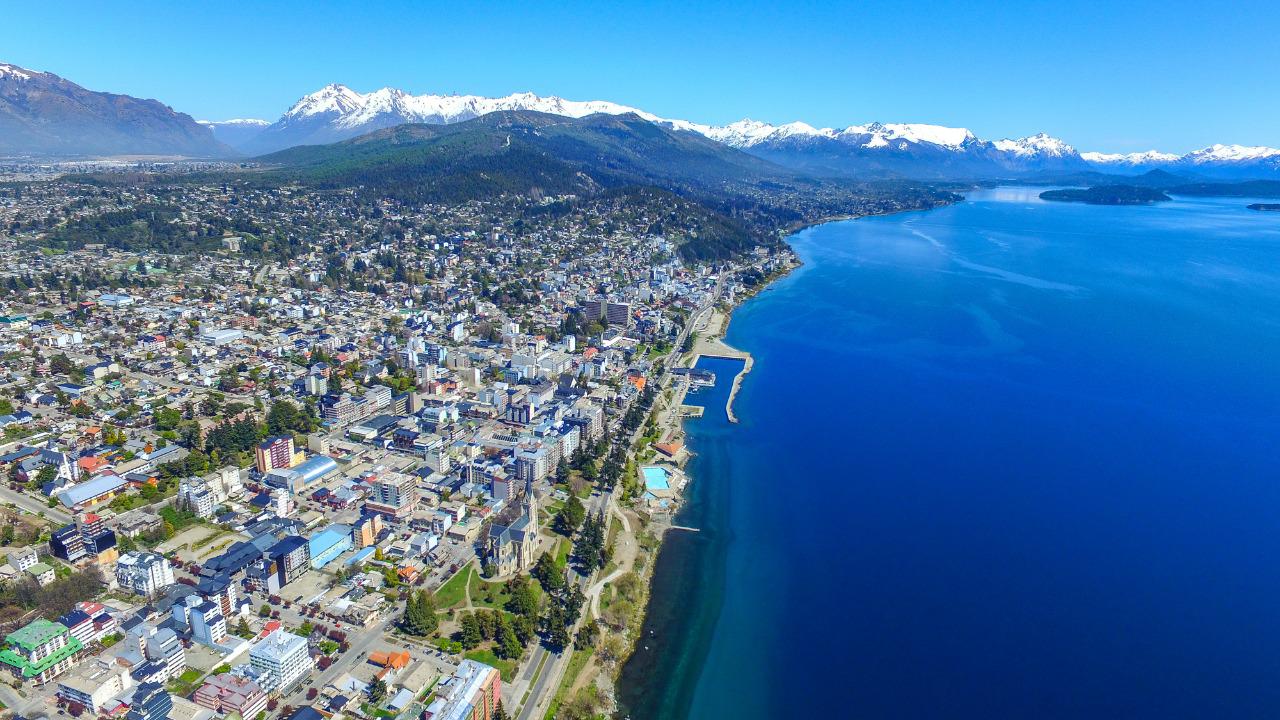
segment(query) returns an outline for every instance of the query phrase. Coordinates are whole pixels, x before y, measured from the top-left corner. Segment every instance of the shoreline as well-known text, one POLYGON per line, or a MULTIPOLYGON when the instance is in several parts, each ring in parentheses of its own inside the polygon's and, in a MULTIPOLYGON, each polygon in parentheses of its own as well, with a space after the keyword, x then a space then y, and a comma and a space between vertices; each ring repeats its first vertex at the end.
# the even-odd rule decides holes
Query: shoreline
MULTIPOLYGON (((713 320, 718 321, 712 336, 708 338, 699 336, 689 353, 680 355, 678 366, 693 368, 704 357, 743 361, 743 366, 735 376, 725 404, 726 417, 732 425, 740 422, 732 407, 746 377, 754 365, 754 357, 748 352, 734 347, 723 341, 736 310, 803 266, 803 262, 785 239, 811 228, 831 223, 910 212, 934 210, 954 204, 958 201, 941 202, 933 206, 854 215, 835 215, 797 224, 779 231, 789 256, 786 266, 763 279, 759 284, 735 298, 733 303, 722 311, 714 306, 704 328, 710 327, 713 320)), ((663 552, 668 549, 668 530, 676 525, 676 515, 688 507, 692 487, 698 479, 685 468, 695 453, 686 446, 676 464, 685 473, 685 483, 678 494, 676 506, 667 512, 665 523, 654 517, 659 545, 641 575, 644 588, 643 601, 625 635, 626 653, 617 663, 611 677, 616 696, 621 695, 623 672, 633 660, 652 611, 651 605, 656 595, 654 588, 659 583, 657 568, 663 552)), ((684 443, 687 436, 684 417, 677 412, 671 435, 684 443)), ((689 388, 686 382, 672 399, 672 408, 681 408, 689 388)), ((723 528, 702 528, 692 536, 721 533, 723 528)), ((663 585, 679 578, 662 578, 663 585)))

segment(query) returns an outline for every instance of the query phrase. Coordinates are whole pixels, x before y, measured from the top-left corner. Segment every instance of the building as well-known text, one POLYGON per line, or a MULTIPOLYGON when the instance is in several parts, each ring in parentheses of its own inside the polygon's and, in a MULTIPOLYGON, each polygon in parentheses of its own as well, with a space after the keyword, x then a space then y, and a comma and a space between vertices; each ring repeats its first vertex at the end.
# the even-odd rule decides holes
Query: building
POLYGON ((243 338, 243 331, 235 328, 227 328, 225 329, 202 329, 199 336, 200 341, 217 347, 229 344, 243 338))
POLYGON ((173 605, 171 613, 177 625, 189 631, 192 640, 206 646, 217 647, 228 637, 226 620, 219 604, 196 595, 189 595, 173 605))
POLYGON ((312 661, 309 653, 307 640, 282 629, 277 629, 253 646, 249 652, 251 667, 260 672, 264 690, 285 695, 312 671, 312 661))
POLYGON ((39 555, 37 551, 34 547, 29 547, 10 551, 8 554, 8 560, 10 565, 16 570, 20 572, 26 570, 39 562, 39 555))
POLYGON ((204 518, 212 517, 219 502, 215 491, 209 487, 205 480, 195 477, 182 479, 179 484, 178 495, 179 499, 186 503, 197 516, 204 518))
POLYGON ((110 473, 105 473, 86 481, 69 487, 57 493, 57 498, 65 507, 75 510, 80 510, 109 501, 121 494, 128 488, 128 482, 123 477, 110 473))
POLYGON ((609 302, 606 304, 605 317, 606 322, 610 325, 619 325, 626 327, 630 325, 632 317, 632 308, 629 303, 615 302, 609 302))
POLYGON ((259 472, 265 474, 274 469, 289 468, 294 466, 295 451, 293 437, 285 435, 268 438, 256 447, 256 465, 259 472))
POLYGON ((269 593, 274 593, 310 570, 310 544, 306 538, 297 535, 284 538, 271 547, 260 560, 247 570, 247 580, 254 589, 269 593))
POLYGON ((130 709, 126 716, 127 720, 164 720, 170 716, 174 706, 173 699, 161 683, 148 682, 139 685, 133 696, 130 709))
POLYGON ((365 503, 366 512, 372 514, 380 514, 399 519, 409 515, 413 510, 418 500, 417 483, 415 476, 396 472, 382 472, 372 484, 371 492, 365 503))
POLYGON ((382 515, 375 514, 363 516, 357 520, 352 530, 353 542, 356 548, 364 548, 374 546, 383 528, 382 515))
POLYGON ((49 544, 53 555, 70 563, 75 563, 86 558, 92 558, 105 565, 115 562, 118 555, 117 540, 114 532, 106 527, 104 519, 94 513, 90 512, 77 516, 75 523, 63 527, 53 533, 49 544))
POLYGON ((72 666, 74 656, 82 647, 80 641, 70 636, 68 629, 63 624, 41 619, 37 619, 6 636, 5 640, 6 648, 0 651, 0 662, 21 681, 29 680, 37 684, 42 684, 62 674, 72 666))
POLYGON ((130 631, 130 641, 136 643, 141 650, 147 662, 142 666, 133 670, 135 679, 163 682, 181 675, 187 666, 184 648, 181 641, 173 630, 166 628, 157 628, 153 626, 143 625, 130 631))
POLYGON ((115 699, 133 684, 126 667, 100 660, 85 664, 62 676, 58 681, 57 696, 66 702, 80 706, 91 715, 103 715, 108 713, 120 704, 115 699))
POLYGON ((537 483, 546 478, 552 470, 550 453, 546 447, 537 442, 527 444, 522 444, 515 449, 515 465, 517 478, 527 484, 537 483))
POLYGON ((27 568, 25 572, 35 579, 40 586, 45 586, 51 583, 57 578, 53 567, 43 562, 39 562, 27 568))
POLYGON ((215 604, 224 617, 228 619, 235 617, 247 604, 247 598, 242 602, 238 588, 238 583, 234 582, 229 574, 221 574, 215 576, 202 578, 196 587, 197 592, 201 598, 215 604))
POLYGON ((192 698, 197 705, 209 709, 221 716, 235 713, 247 720, 251 720, 267 709, 268 699, 267 694, 254 680, 225 673, 212 676, 198 689, 192 698))
POLYGON ((468 659, 462 661, 452 676, 439 682, 435 687, 436 698, 427 708, 423 716, 429 720, 491 720, 501 699, 501 676, 496 668, 468 659))
POLYGON ((318 533, 310 539, 309 544, 310 561, 312 568, 318 569, 323 567, 353 546, 352 526, 335 524, 318 533))
POLYGON ((116 580, 120 587, 136 594, 148 597, 156 594, 174 583, 174 576, 170 562, 163 556, 155 552, 133 551, 120 557, 116 566, 116 580))
POLYGON ((264 481, 268 486, 287 489, 291 492, 300 492, 308 486, 338 472, 339 468, 336 461, 326 455, 315 455, 290 468, 273 470, 266 474, 264 481))
POLYGON ((485 541, 485 561, 495 567, 498 575, 505 575, 532 568, 535 561, 538 535, 538 503, 530 481, 526 481, 520 504, 509 504, 491 523, 485 541))

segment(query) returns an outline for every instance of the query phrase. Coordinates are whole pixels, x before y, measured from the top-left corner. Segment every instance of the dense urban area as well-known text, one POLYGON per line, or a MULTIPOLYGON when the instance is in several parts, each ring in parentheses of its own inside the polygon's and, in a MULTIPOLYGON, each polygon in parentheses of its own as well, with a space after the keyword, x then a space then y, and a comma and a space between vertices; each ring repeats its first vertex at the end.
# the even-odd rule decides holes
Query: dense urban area
MULTIPOLYGON (((613 678, 636 640, 654 559, 682 488, 684 392, 707 379, 690 369, 703 334, 719 333, 726 309, 796 263, 778 238, 728 247, 706 219, 673 194, 649 191, 547 196, 523 195, 441 204, 402 202, 377 193, 236 181, 232 165, 11 166, 0 190, 0 433, 3 651, 0 703, 25 717, 127 715, 130 720, 347 716, 366 718, 596 717, 613 712, 613 678)), ((866 211, 897 210, 890 199, 866 211)))

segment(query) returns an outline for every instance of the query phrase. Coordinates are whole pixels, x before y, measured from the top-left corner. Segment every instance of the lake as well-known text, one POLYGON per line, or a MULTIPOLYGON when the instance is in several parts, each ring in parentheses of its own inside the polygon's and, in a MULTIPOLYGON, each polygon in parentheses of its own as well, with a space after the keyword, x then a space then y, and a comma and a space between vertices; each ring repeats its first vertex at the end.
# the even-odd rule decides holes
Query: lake
POLYGON ((707 415, 689 422, 694 482, 679 523, 705 529, 671 537, 659 559, 644 646, 624 670, 620 700, 632 718, 755 718, 811 716, 868 718, 1132 718, 1275 717, 1280 711, 1280 399, 1280 216, 1245 209, 1252 199, 1183 198, 1150 207, 1104 207, 1039 201, 1037 188, 1002 188, 970 193, 965 202, 944 209, 839 222, 807 229, 789 239, 805 265, 737 310, 726 340, 756 357, 735 405, 741 424, 726 423, 722 402, 735 369, 709 361, 719 386, 701 392, 707 415))

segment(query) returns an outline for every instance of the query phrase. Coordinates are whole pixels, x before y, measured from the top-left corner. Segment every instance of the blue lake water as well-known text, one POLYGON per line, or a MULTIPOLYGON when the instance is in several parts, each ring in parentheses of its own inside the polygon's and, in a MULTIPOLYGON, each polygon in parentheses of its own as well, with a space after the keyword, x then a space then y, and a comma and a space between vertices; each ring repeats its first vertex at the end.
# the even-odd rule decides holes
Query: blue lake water
POLYGON ((645 648, 623 671, 622 703, 633 718, 857 717, 862 718, 1240 718, 1280 716, 1280 299, 1280 214, 1248 211, 1246 199, 1181 199, 1151 207, 1105 207, 1041 202, 1033 189, 1005 188, 974 193, 952 208, 826 224, 790 238, 806 265, 736 311, 727 340, 757 358, 735 403, 741 425, 723 419, 723 398, 735 370, 718 367, 705 418, 689 422, 694 484, 680 522, 708 530, 671 539, 659 560, 645 648))

